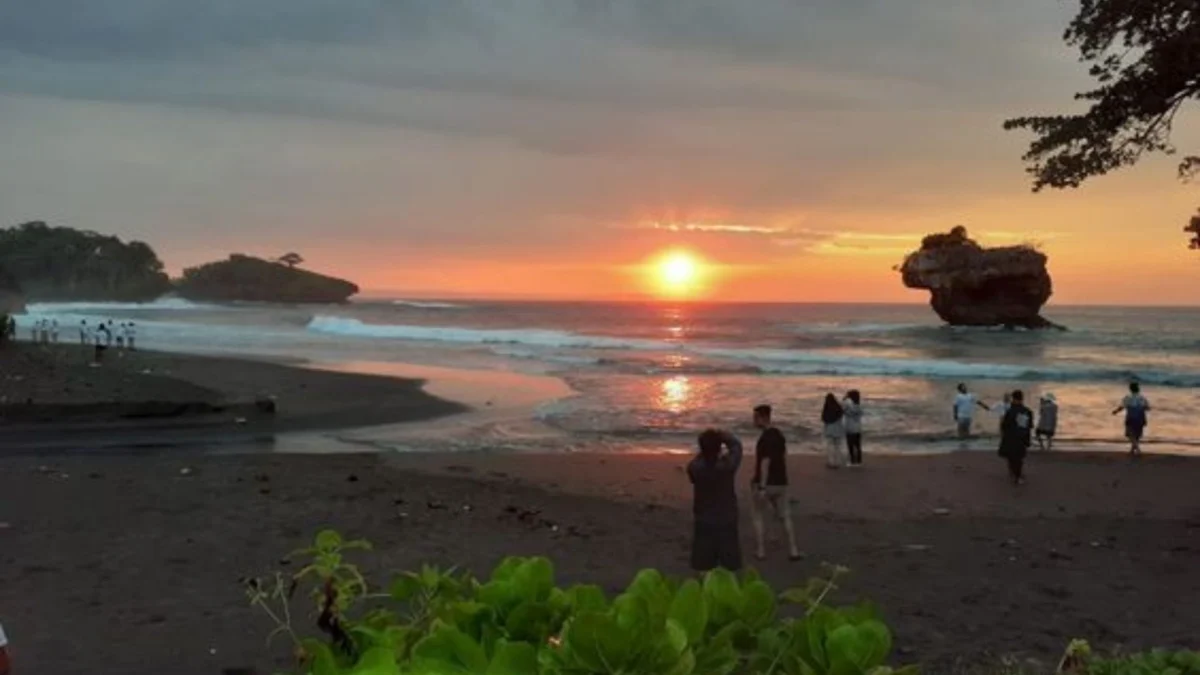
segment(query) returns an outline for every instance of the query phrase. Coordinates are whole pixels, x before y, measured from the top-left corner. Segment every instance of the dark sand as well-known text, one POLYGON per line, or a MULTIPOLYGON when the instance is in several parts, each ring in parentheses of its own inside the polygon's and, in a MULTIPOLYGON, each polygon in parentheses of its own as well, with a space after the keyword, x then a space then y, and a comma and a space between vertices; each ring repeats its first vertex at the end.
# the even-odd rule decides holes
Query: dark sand
POLYGON ((291 364, 154 352, 109 350, 102 367, 91 367, 91 349, 75 345, 43 346, 20 342, 0 350, 0 454, 7 450, 132 445, 269 436, 277 432, 362 426, 429 419, 463 411, 465 407, 425 394, 421 381, 307 369, 291 364), (255 399, 274 397, 278 413, 270 416, 255 413, 255 399), (165 413, 154 416, 134 416, 147 409, 165 413), (193 407, 221 409, 216 412, 194 412, 193 407))
MULTIPOLYGON (((679 457, 514 456, 157 456, 0 457, 0 616, 10 637, 18 674, 119 673, 215 675, 224 668, 277 665, 262 645, 269 623, 246 607, 238 577, 267 572, 321 526, 374 540, 378 550, 364 559, 370 572, 435 563, 485 571, 506 554, 550 554, 563 581, 595 581, 617 589, 644 565, 684 574, 690 517, 679 457), (541 513, 522 520, 509 507, 541 513)), ((841 598, 869 597, 882 607, 896 633, 899 660, 923 662, 927 673, 957 673, 1002 654, 1034 659, 1044 673, 1070 638, 1083 637, 1102 647, 1200 646, 1200 460, 1150 456, 1135 464, 1121 457, 1035 456, 1027 487, 1011 488, 998 458, 982 454, 903 458, 871 458, 865 470, 828 473, 813 456, 792 458, 797 526, 807 561, 787 563, 777 536, 762 571, 777 586, 800 582, 826 560, 854 568, 841 598)), ((748 522, 742 540, 750 546, 748 522)))

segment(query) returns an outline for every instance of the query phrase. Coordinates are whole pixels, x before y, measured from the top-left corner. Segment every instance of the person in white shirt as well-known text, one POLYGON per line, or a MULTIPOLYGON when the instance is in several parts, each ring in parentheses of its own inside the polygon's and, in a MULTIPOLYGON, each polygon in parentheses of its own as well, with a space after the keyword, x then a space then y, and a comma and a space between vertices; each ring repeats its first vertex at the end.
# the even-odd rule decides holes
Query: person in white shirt
POLYGON ((136 330, 136 325, 132 321, 127 324, 126 331, 126 345, 128 349, 135 350, 136 330))
POLYGON ((59 339, 59 327, 57 319, 53 319, 51 323, 50 332, 50 338, 53 343, 58 343, 59 339))
POLYGON ((79 337, 80 345, 84 346, 88 345, 91 341, 90 329, 89 328, 86 320, 81 320, 79 330, 79 337))
POLYGON ((1148 413, 1151 408, 1147 398, 1140 393, 1140 385, 1136 382, 1132 382, 1129 386, 1129 394, 1124 397, 1120 406, 1115 409, 1112 414, 1116 415, 1125 411, 1125 434, 1131 445, 1130 454, 1135 457, 1141 456, 1140 443, 1144 434, 1144 430, 1148 423, 1148 413))
POLYGON ((977 406, 985 410, 990 410, 989 406, 980 401, 974 394, 969 393, 965 383, 960 383, 957 387, 957 393, 952 409, 958 436, 965 439, 970 436, 974 410, 977 406))

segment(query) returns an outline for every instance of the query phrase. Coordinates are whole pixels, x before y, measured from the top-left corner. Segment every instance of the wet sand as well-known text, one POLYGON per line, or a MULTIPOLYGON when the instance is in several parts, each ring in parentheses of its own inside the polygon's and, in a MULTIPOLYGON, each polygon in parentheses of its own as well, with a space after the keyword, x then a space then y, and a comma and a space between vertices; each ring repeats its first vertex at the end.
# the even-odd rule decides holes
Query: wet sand
POLYGON ((465 411, 467 407, 425 393, 422 380, 309 369, 294 364, 157 352, 109 350, 101 367, 91 366, 91 349, 77 345, 45 346, 21 343, 0 351, 0 451, 83 448, 221 439, 233 441, 297 430, 332 429, 428 420, 465 411), (273 399, 278 411, 271 415, 258 413, 253 403, 261 399, 273 399))
MULTIPOLYGON (((0 457, 0 618, 10 636, 19 672, 67 674, 91 672, 209 674, 251 666, 266 674, 287 654, 263 649, 269 623, 246 607, 238 578, 270 571, 322 526, 374 540, 378 551, 363 559, 369 572, 413 567, 427 562, 485 571, 506 554, 551 555, 564 581, 595 581, 615 590, 645 565, 684 575, 690 518, 681 457, 566 455, 174 455, 161 453, 149 456, 0 457)), ((882 608, 896 633, 898 660, 923 662, 926 673, 959 673, 1004 654, 1033 660, 1033 672, 1045 672, 1070 638, 1083 637, 1102 647, 1200 646, 1200 574, 1200 460, 1148 456, 1135 464, 1120 456, 1033 456, 1024 489, 1006 484, 1003 464, 989 453, 872 459, 861 471, 827 472, 814 456, 792 458, 793 498, 805 562, 788 563, 776 532, 762 571, 778 587, 801 582, 825 560, 853 568, 841 598, 870 598, 882 608)), ((742 542, 751 546, 746 522, 742 542)))

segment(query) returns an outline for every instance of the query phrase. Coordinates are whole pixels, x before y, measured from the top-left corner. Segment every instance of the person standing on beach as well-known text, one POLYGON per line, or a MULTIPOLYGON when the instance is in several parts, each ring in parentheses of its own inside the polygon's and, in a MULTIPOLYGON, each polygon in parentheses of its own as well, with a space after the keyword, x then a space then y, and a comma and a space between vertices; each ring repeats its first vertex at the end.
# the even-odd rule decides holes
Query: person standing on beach
POLYGON ((761 432, 756 447, 754 474, 751 481, 752 493, 752 516, 756 540, 756 559, 765 560, 765 528, 763 512, 769 507, 782 522, 786 535, 789 548, 789 560, 800 560, 800 553, 797 547, 788 494, 788 479, 786 463, 786 440, 782 432, 772 424, 772 408, 768 405, 760 405, 753 409, 753 423, 761 432), (763 462, 767 464, 764 477, 763 462))
POLYGON ((51 321, 50 332, 51 342, 57 344, 59 340, 59 327, 57 319, 51 321))
POLYGON ((129 350, 135 350, 136 330, 136 325, 132 321, 128 323, 126 330, 126 345, 129 350))
POLYGON ((842 402, 845 418, 845 425, 846 441, 850 466, 855 467, 861 466, 863 461, 862 452, 862 420, 863 412, 861 404, 861 393, 857 390, 850 390, 842 402))
POLYGON ((1049 392, 1040 398, 1038 419, 1036 430, 1036 437, 1041 450, 1051 450, 1057 426, 1058 406, 1055 395, 1049 392))
POLYGON ((1130 454, 1135 457, 1140 456, 1141 452, 1140 444, 1144 434, 1144 430, 1148 423, 1149 401, 1140 393, 1140 386, 1136 381, 1129 384, 1129 394, 1125 396, 1120 406, 1115 409, 1112 414, 1116 415, 1125 411, 1125 434, 1131 445, 1130 454))
POLYGON ((79 334, 80 346, 87 346, 91 341, 90 329, 88 327, 86 319, 80 321, 79 334))
POLYGON ((969 392, 966 383, 960 383, 957 387, 957 393, 952 409, 957 431, 959 438, 965 439, 970 437, 974 411, 977 406, 985 410, 991 410, 988 406, 979 400, 975 395, 969 392))
POLYGON ((1032 440, 1033 412, 1024 405, 1024 396, 1022 390, 1012 392, 1010 405, 1001 423, 1001 438, 999 454, 1007 460, 1010 476, 1015 485, 1024 484, 1023 464, 1032 440))
POLYGON ((824 436, 826 441, 827 459, 827 468, 836 469, 846 466, 846 458, 843 446, 845 438, 844 411, 832 392, 826 394, 821 415, 824 436))
POLYGON ((687 464, 687 474, 693 486, 693 504, 694 524, 691 554, 691 567, 701 573, 719 567, 734 571, 743 567, 738 528, 738 508, 735 480, 743 455, 743 446, 737 437, 730 433, 709 428, 698 436, 699 453, 687 464))

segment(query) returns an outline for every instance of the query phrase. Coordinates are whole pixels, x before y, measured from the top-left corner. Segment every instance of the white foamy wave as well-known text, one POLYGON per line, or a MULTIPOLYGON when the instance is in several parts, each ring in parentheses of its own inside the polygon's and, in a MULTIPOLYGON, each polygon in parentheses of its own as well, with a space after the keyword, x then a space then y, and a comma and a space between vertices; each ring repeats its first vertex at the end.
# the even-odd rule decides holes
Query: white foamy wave
POLYGON ((1200 373, 1098 368, 1083 366, 1039 366, 982 362, 972 363, 949 360, 909 359, 853 356, 818 352, 766 349, 701 348, 695 351, 706 356, 754 362, 762 373, 801 375, 917 377, 935 379, 975 379, 1025 381, 1137 381, 1171 387, 1200 387, 1200 373))
POLYGON ((325 316, 316 316, 307 324, 307 329, 314 332, 366 338, 469 344, 515 344, 554 348, 646 350, 659 351, 677 349, 675 344, 651 340, 584 335, 562 331, 538 329, 477 329, 456 327, 389 324, 368 324, 356 319, 325 316))
POLYGON ((803 333, 834 334, 858 334, 899 332, 932 327, 927 324, 917 324, 913 323, 899 324, 877 323, 822 323, 820 324, 801 324, 793 327, 796 332, 803 333))
POLYGON ((519 349, 503 347, 494 347, 490 350, 496 355, 510 358, 576 365, 585 365, 590 366, 599 365, 605 361, 599 358, 533 350, 534 349, 519 349))
POLYGON ((423 309, 466 309, 465 305, 444 302, 428 301, 396 300, 392 300, 391 305, 423 309))
POLYGON ((143 303, 103 302, 59 302, 31 303, 27 305, 26 311, 30 314, 76 314, 115 311, 174 311, 226 309, 217 305, 197 303, 180 298, 170 297, 143 303))

